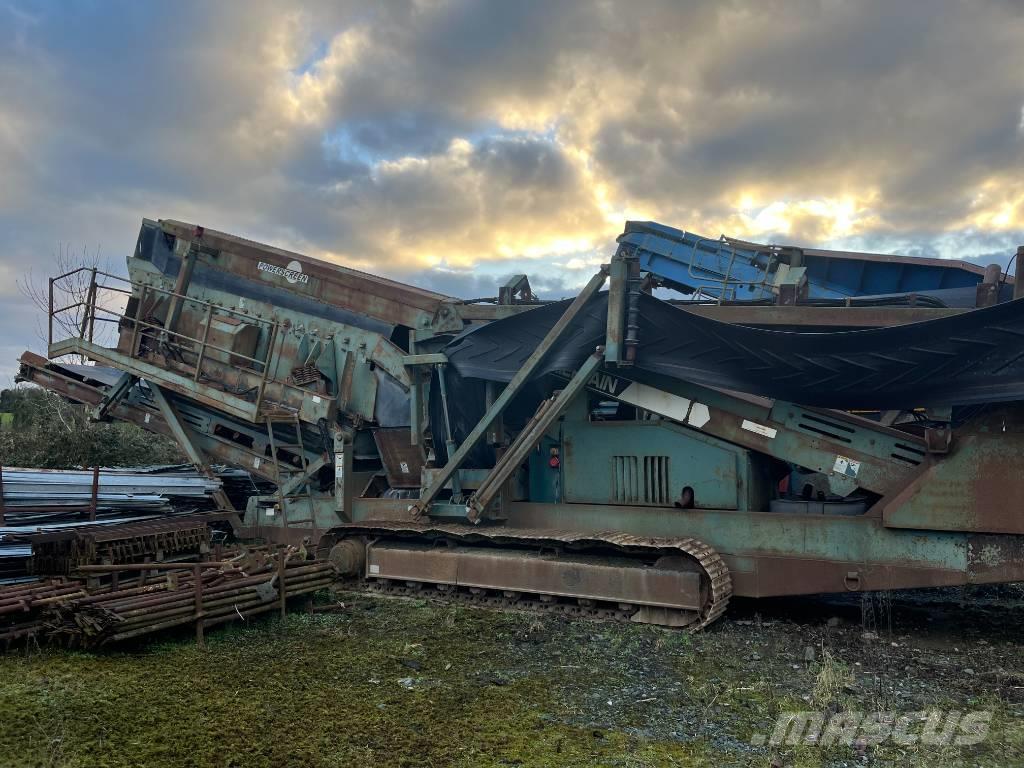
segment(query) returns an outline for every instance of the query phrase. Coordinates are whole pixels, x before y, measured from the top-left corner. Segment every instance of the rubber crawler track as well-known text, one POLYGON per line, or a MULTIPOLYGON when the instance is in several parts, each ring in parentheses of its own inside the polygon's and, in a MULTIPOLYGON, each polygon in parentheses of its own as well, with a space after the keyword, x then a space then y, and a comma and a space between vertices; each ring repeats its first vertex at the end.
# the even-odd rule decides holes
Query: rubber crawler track
MULTIPOLYGON (((683 554, 697 563, 702 570, 708 587, 708 599, 701 611, 699 619, 686 626, 688 630, 697 631, 711 624, 725 612, 732 593, 731 575, 721 556, 709 545, 689 537, 673 538, 644 537, 613 531, 590 533, 545 529, 514 528, 495 525, 469 527, 465 525, 382 521, 341 524, 326 534, 336 540, 349 536, 365 536, 420 540, 429 539, 445 539, 468 544, 481 543, 522 548, 548 546, 579 552, 596 547, 611 548, 623 554, 657 556, 683 554)), ((378 589, 384 591, 405 594, 401 589, 378 589)), ((602 611, 602 615, 620 613, 616 611, 602 611)))

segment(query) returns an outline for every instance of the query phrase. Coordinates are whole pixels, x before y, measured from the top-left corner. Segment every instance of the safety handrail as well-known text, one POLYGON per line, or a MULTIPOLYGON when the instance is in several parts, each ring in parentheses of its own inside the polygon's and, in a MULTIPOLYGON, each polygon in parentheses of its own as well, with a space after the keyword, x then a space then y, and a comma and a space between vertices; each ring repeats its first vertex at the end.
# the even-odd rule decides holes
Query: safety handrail
POLYGON ((719 303, 726 300, 728 291, 731 286, 734 298, 735 294, 735 286, 747 285, 762 289, 768 282, 768 268, 763 269, 761 281, 756 282, 745 280, 731 280, 732 271, 737 255, 735 243, 730 242, 724 235, 717 239, 694 236, 694 243, 690 250, 690 257, 688 265, 688 275, 693 278, 721 283, 718 298, 719 303), (704 243, 713 243, 717 245, 713 255, 718 261, 717 267, 721 267, 723 245, 728 245, 730 249, 728 261, 724 271, 717 275, 706 267, 696 265, 698 248, 704 243), (695 268, 703 274, 694 274, 695 268))
MULTIPOLYGON (((54 322, 59 316, 72 310, 84 307, 85 312, 76 320, 78 339, 94 343, 96 322, 115 322, 128 321, 133 325, 129 355, 135 358, 140 329, 158 330, 161 336, 188 342, 191 347, 190 352, 196 355, 193 377, 198 382, 208 351, 214 351, 227 355, 230 360, 243 361, 252 365, 254 374, 260 376, 256 406, 258 411, 269 381, 293 390, 305 392, 300 386, 270 376, 275 350, 282 338, 279 322, 253 316, 247 313, 150 284, 136 281, 91 267, 81 267, 49 279, 49 298, 48 341, 51 348, 54 343, 54 322), (193 337, 146 319, 141 315, 146 297, 152 293, 167 297, 205 309, 204 327, 201 337, 193 337), (253 357, 209 342, 209 335, 214 315, 241 318, 268 331, 265 356, 253 357), (77 288, 85 293, 84 299, 62 307, 54 308, 55 286, 60 287, 60 282, 85 272, 90 273, 88 285, 77 288), (133 315, 101 304, 100 292, 108 290, 139 298, 133 315), (108 285, 108 280, 119 281, 128 285, 130 289, 108 285), (97 281, 98 276, 104 278, 102 283, 97 281)), ((63 324, 64 329, 72 335, 75 329, 63 324)))

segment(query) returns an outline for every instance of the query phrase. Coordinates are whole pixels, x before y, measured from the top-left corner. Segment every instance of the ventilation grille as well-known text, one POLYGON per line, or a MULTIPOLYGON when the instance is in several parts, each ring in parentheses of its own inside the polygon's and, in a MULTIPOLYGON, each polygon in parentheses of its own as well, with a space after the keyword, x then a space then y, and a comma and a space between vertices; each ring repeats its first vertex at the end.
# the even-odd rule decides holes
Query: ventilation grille
POLYGON ((669 501, 669 456, 642 456, 612 456, 612 493, 614 502, 624 504, 638 504, 667 505, 669 501))
MULTIPOLYGON (((806 433, 847 444, 853 444, 854 438, 858 432, 854 427, 813 414, 802 411, 796 427, 806 433)), ((909 466, 916 466, 921 464, 926 454, 925 449, 902 443, 895 443, 891 458, 909 466)))
POLYGON ((911 466, 917 466, 921 464, 927 452, 922 448, 901 443, 895 443, 894 450, 891 454, 891 458, 911 466))
POLYGON ((806 432, 848 444, 852 442, 852 438, 856 430, 850 426, 815 415, 801 412, 798 427, 806 432))

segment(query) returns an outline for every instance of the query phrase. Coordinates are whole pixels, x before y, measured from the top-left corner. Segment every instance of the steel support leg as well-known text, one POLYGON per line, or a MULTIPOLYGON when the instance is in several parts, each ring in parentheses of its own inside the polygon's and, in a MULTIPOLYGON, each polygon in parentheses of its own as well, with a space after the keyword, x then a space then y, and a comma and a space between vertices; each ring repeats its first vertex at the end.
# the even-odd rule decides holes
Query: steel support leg
POLYGON ((421 497, 411 508, 414 516, 420 516, 429 510, 430 505, 460 467, 473 449, 494 422, 524 385, 573 320, 605 283, 607 276, 607 266, 603 268, 592 278, 552 328, 462 443, 454 454, 450 455, 447 463, 441 472, 436 475, 431 485, 422 492, 421 497))
POLYGON ((624 360, 624 349, 628 284, 628 264, 623 258, 614 258, 610 266, 605 354, 605 359, 608 363, 619 364, 624 360))
MULTIPOLYGON (((169 401, 161 388, 152 382, 148 382, 153 398, 160 410, 172 433, 192 463, 209 477, 213 478, 214 474, 206 462, 204 456, 196 446, 174 407, 169 401)), ((221 509, 237 512, 222 489, 213 493, 213 498, 221 509)))
POLYGON ((600 349, 591 355, 567 384, 555 397, 543 402, 535 415, 526 425, 479 487, 467 504, 467 517, 473 522, 478 522, 491 502, 514 472, 522 463, 550 426, 561 414, 576 395, 583 390, 592 375, 601 363, 604 350, 600 349))

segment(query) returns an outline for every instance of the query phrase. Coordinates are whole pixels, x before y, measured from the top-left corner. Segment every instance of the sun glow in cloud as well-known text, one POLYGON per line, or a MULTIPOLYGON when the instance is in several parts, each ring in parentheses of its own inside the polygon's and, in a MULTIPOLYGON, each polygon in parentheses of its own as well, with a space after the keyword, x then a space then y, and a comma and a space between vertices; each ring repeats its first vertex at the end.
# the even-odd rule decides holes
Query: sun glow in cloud
MULTIPOLYGON (((401 268, 466 268, 490 261, 548 259, 553 266, 579 262, 581 252, 607 257, 626 219, 652 219, 706 234, 817 244, 912 227, 888 214, 887 185, 900 160, 899 151, 874 149, 863 160, 890 152, 889 164, 831 162, 837 148, 829 142, 815 159, 817 137, 782 150, 807 163, 779 172, 772 156, 774 121, 784 114, 784 137, 828 114, 828 89, 813 96, 772 77, 771 47, 750 46, 723 60, 703 34, 695 35, 685 57, 690 62, 718 62, 723 68, 714 76, 737 81, 711 89, 689 70, 676 71, 677 58, 634 37, 633 57, 597 56, 594 49, 555 49, 503 52, 497 29, 491 61, 484 56, 481 69, 456 64, 461 51, 424 53, 452 8, 444 2, 421 4, 401 25, 384 10, 327 34, 309 13, 292 13, 268 32, 267 57, 277 75, 269 80, 261 108, 238 129, 251 147, 266 147, 269 136, 282 151, 309 136, 344 131, 346 144, 332 150, 366 165, 320 183, 314 201, 327 207, 325 231, 345 232, 352 245, 311 240, 317 251, 334 259, 371 266, 382 258, 401 268), (483 88, 488 76, 504 85, 483 88), (423 25, 427 42, 417 37, 416 25, 423 25), (736 131, 746 122, 750 136, 736 131)), ((937 234, 958 227, 1010 230, 1020 227, 1020 195, 1008 192, 1006 179, 986 180, 960 221, 935 222, 937 234)), ((724 12, 737 35, 782 22, 751 7, 724 12)), ((622 19, 602 6, 603 23, 622 19)), ((714 19, 711 6, 694 18, 714 19)), ((561 13, 553 9, 549 24, 558 25, 561 13)))
POLYGON ((965 227, 991 231, 1013 231, 1024 230, 1024 181, 1015 177, 1009 178, 1004 176, 990 179, 984 182, 973 196, 970 205, 970 213, 963 219, 955 223, 953 229, 965 227))
POLYGON ((818 241, 828 241, 862 233, 877 223, 877 217, 872 208, 873 196, 858 198, 851 197, 796 200, 775 200, 766 204, 747 194, 742 196, 735 205, 735 213, 727 218, 727 223, 736 230, 725 234, 743 237, 755 237, 769 235, 808 238, 818 241))
POLYGON ((118 259, 132 246, 142 216, 174 217, 264 240, 373 272, 413 276, 444 292, 446 279, 468 291, 489 290, 501 270, 528 271, 558 291, 609 257, 626 219, 653 220, 699 233, 816 246, 838 241, 963 257, 1009 253, 1024 233, 1024 89, 1024 28, 1013 4, 991 0, 900 4, 712 2, 631 4, 614 2, 498 3, 480 1, 304 5, 207 3, 131 4, 132 14, 106 4, 35 4, 14 0, 0 6, 0 213, 5 245, 0 264, 16 270, 54 251, 55 240, 102 247, 118 259))

